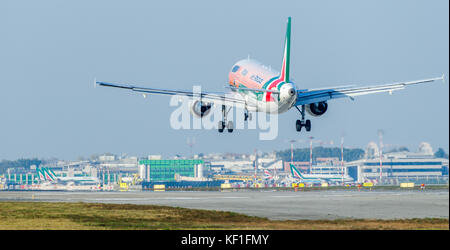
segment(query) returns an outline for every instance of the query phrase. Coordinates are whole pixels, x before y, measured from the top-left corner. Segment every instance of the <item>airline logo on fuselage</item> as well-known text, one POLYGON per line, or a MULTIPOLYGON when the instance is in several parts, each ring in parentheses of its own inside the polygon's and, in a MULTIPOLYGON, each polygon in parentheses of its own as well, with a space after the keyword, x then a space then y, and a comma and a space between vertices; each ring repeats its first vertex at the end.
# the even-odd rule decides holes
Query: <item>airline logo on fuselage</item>
POLYGON ((257 75, 253 75, 249 78, 252 80, 260 84, 265 80, 257 75))
MULTIPOLYGON (((229 77, 229 81, 230 85, 241 88, 254 88, 252 89, 260 88, 266 90, 278 90, 286 83, 284 74, 278 74, 276 75, 265 72, 265 68, 258 65, 252 65, 252 62, 248 62, 250 63, 250 69, 243 65, 235 65, 230 72, 229 77), (255 70, 254 67, 258 67, 255 70)), ((279 98, 279 95, 272 96, 274 94, 270 92, 266 92, 250 91, 242 91, 245 93, 253 93, 258 101, 273 102, 277 100, 274 98, 279 98)))

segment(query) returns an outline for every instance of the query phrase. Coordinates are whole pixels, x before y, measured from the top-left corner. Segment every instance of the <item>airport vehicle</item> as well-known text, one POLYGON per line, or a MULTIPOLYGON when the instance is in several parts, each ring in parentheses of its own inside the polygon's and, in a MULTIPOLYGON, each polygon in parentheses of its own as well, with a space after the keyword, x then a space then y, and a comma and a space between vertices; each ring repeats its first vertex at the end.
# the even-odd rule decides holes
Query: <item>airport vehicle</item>
POLYGON ((350 183, 354 182, 353 178, 346 176, 342 177, 341 175, 311 174, 303 174, 292 164, 290 164, 291 173, 293 178, 298 179, 302 182, 313 183, 342 183, 342 181, 345 183, 350 183))
POLYGON ((311 130, 311 121, 305 119, 307 113, 315 118, 324 115, 328 107, 328 101, 340 98, 349 98, 353 100, 355 96, 386 92, 391 92, 403 89, 408 86, 423 83, 428 83, 438 80, 443 80, 445 76, 420 80, 361 87, 347 86, 340 86, 328 88, 308 89, 296 89, 295 84, 290 77, 291 16, 287 21, 287 26, 282 63, 280 73, 250 58, 239 61, 233 65, 229 74, 228 87, 231 91, 226 93, 195 91, 185 91, 144 87, 124 84, 95 81, 96 85, 107 87, 119 88, 141 93, 145 96, 150 94, 186 96, 192 99, 191 106, 191 114, 201 118, 207 116, 214 105, 222 109, 222 117, 218 124, 218 130, 221 134, 226 128, 231 133, 234 128, 233 122, 227 120, 227 116, 232 107, 244 109, 244 122, 251 118, 251 112, 263 112, 273 114, 281 114, 295 107, 299 112, 302 119, 296 120, 295 128, 299 133, 304 126, 307 132, 311 130))

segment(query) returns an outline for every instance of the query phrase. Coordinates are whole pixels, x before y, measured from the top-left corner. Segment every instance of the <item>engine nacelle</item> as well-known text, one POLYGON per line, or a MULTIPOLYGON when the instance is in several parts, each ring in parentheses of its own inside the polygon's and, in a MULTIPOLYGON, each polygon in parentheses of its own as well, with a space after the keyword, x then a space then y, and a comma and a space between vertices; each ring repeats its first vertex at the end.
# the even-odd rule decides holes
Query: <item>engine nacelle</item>
POLYGON ((190 109, 192 114, 200 118, 205 116, 209 114, 211 110, 212 106, 212 104, 199 101, 196 101, 192 103, 191 109, 190 109))
POLYGON ((327 110, 328 105, 327 104, 326 102, 317 102, 319 103, 314 103, 306 105, 306 111, 311 115, 317 117, 323 115, 327 110))

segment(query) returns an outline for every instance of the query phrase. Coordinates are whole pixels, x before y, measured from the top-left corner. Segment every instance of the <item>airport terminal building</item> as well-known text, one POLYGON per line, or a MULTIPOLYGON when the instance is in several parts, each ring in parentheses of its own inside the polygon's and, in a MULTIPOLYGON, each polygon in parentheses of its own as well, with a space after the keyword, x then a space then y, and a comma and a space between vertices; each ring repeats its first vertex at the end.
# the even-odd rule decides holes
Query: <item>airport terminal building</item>
POLYGON ((417 184, 448 184, 448 177, 449 173, 448 166, 448 159, 436 158, 431 154, 403 152, 384 154, 382 157, 375 157, 346 163, 346 167, 349 175, 360 183, 367 182, 371 182, 388 185, 396 185, 403 182, 413 182, 417 184))

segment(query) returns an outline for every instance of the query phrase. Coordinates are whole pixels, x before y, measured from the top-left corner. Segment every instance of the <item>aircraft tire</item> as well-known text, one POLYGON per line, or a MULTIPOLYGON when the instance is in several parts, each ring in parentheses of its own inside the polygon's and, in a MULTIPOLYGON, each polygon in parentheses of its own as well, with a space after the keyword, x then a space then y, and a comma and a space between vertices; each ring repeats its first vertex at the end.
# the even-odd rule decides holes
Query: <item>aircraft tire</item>
POLYGON ((221 121, 220 121, 218 125, 218 132, 221 133, 224 131, 225 123, 221 121))
POLYGON ((306 130, 308 133, 311 129, 311 121, 310 120, 306 120, 305 125, 306 130))
POLYGON ((299 132, 301 131, 302 125, 301 121, 299 120, 297 120, 296 123, 296 131, 299 132))
POLYGON ((233 128, 233 122, 232 121, 228 121, 227 128, 228 132, 230 133, 234 132, 233 131, 234 126, 233 128))

